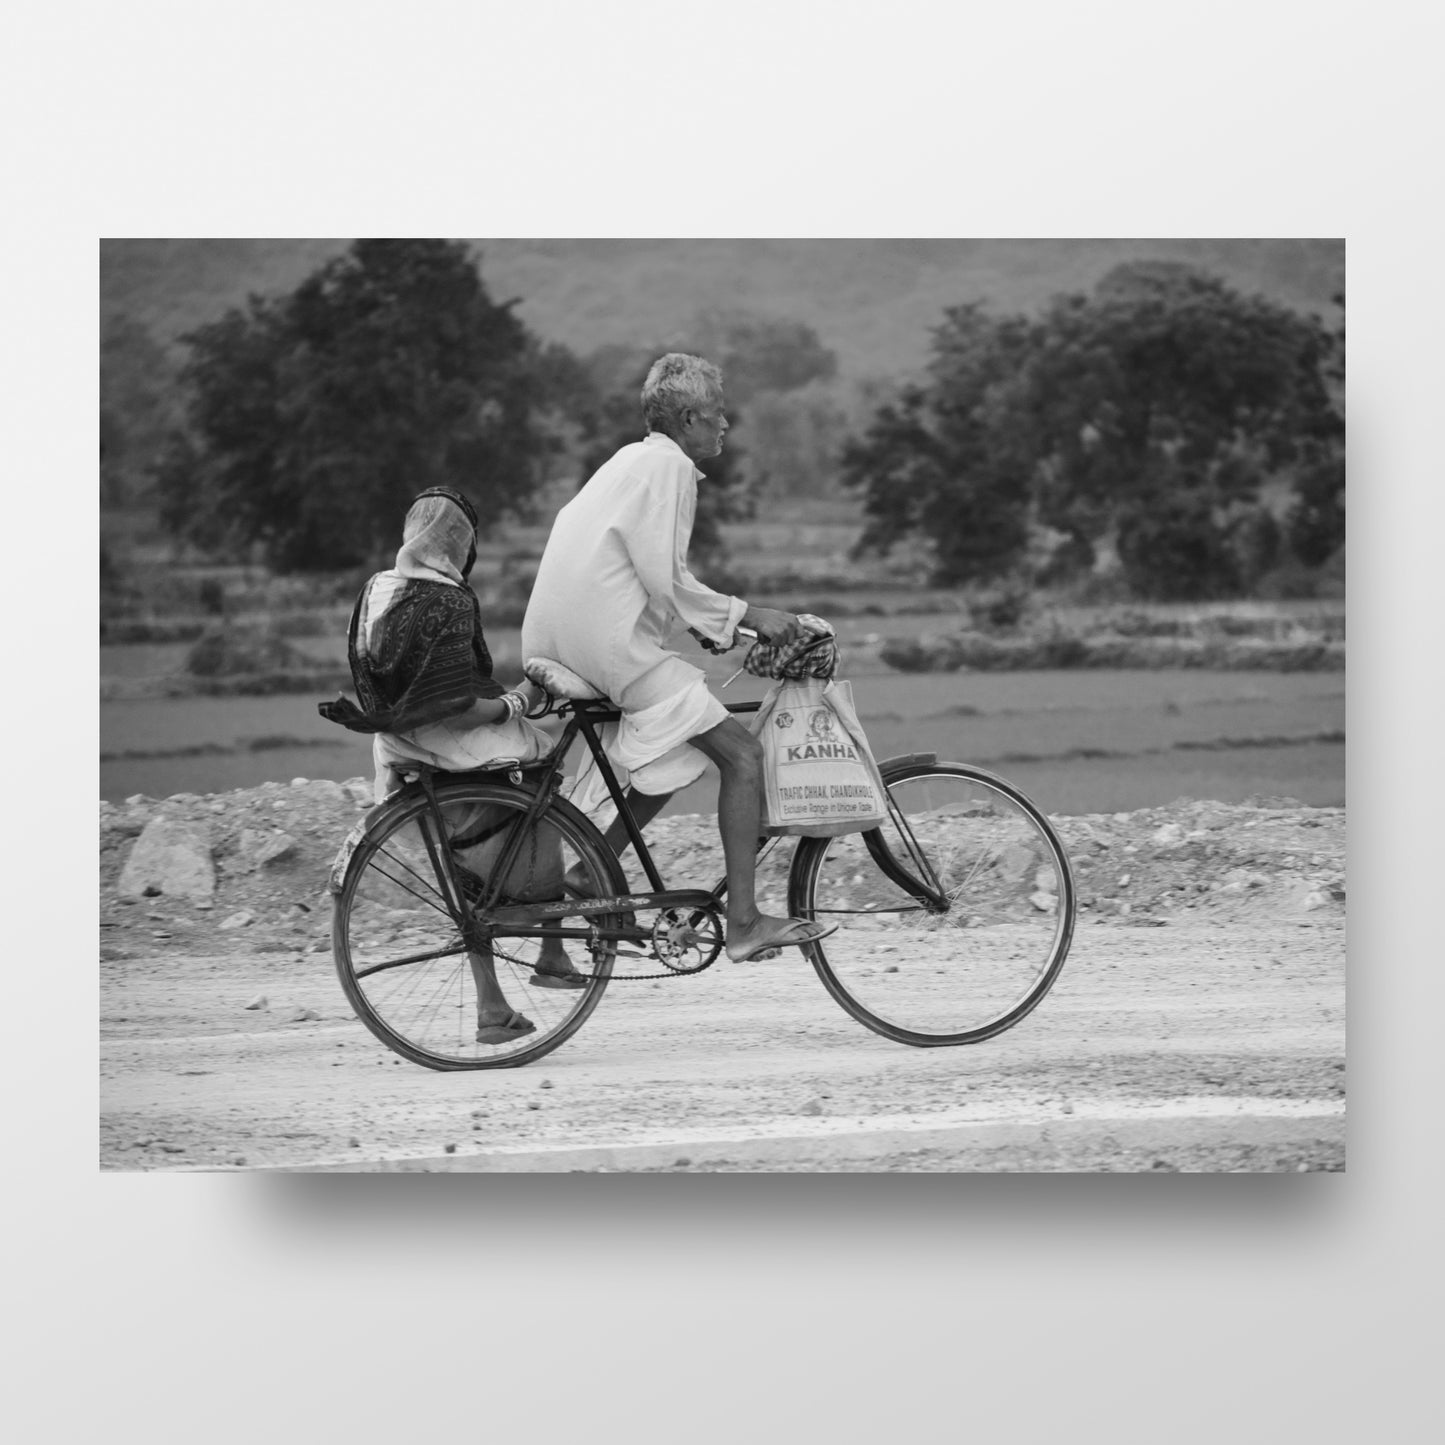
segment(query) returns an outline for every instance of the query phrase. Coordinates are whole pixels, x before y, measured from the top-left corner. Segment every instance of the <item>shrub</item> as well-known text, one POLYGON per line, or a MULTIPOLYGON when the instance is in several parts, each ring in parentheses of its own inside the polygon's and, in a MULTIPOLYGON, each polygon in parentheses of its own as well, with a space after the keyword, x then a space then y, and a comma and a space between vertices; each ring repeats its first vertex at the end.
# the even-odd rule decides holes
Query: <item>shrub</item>
POLYGON ((310 667, 308 660, 280 636, 273 625, 235 626, 224 623, 206 632, 189 651, 184 665, 187 672, 196 677, 221 678, 310 667))
POLYGON ((1215 521, 1214 508, 1207 495, 1185 491, 1166 495, 1130 511, 1119 524, 1118 550, 1126 577, 1138 596, 1159 601, 1197 600, 1238 594, 1240 583, 1238 563, 1227 537, 1215 521))
POLYGON ((1034 599, 1031 587, 1020 578, 1012 577, 971 597, 967 604, 971 620, 976 628, 993 631, 1014 631, 1034 612, 1034 599))

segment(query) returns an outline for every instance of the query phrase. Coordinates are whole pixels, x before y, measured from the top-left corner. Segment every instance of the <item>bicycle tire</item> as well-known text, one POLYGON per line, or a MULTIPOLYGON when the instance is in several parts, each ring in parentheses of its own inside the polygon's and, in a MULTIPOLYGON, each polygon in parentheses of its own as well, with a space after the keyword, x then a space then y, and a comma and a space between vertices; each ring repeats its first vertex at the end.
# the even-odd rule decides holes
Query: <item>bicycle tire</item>
MULTIPOLYGON (((616 944, 568 940, 566 947, 577 970, 591 975, 584 989, 542 989, 530 981, 538 940, 500 939, 493 946, 496 976, 511 1007, 535 1024, 535 1031, 498 1045, 476 1042, 476 983, 461 932, 445 904, 445 884, 425 843, 437 828, 424 790, 413 784, 369 818, 346 868, 333 906, 333 952, 341 986, 361 1021, 388 1048, 420 1066, 443 1071, 519 1067, 544 1056, 574 1034, 599 1003, 612 971, 616 944)), ((560 838, 565 869, 581 865, 592 897, 624 894, 627 890, 620 864, 593 824, 563 799, 553 799, 535 826, 560 838)), ((435 792, 454 835, 470 832, 467 818, 523 813, 534 797, 528 789, 487 782, 456 782, 440 785, 435 792)), ((608 914, 590 919, 602 930, 624 926, 625 916, 608 914)), ((539 902, 518 883, 516 895, 539 902)))
POLYGON ((841 923, 837 933, 804 948, 826 989, 848 1013, 874 1031, 897 1042, 922 1047, 978 1043, 1011 1028, 1035 1008, 1058 978, 1072 941, 1076 892, 1067 853, 1047 818, 1011 783, 972 765, 905 757, 880 765, 891 800, 889 821, 865 833, 801 840, 790 871, 789 900, 793 916, 841 923), (929 868, 940 885, 928 900, 929 868))

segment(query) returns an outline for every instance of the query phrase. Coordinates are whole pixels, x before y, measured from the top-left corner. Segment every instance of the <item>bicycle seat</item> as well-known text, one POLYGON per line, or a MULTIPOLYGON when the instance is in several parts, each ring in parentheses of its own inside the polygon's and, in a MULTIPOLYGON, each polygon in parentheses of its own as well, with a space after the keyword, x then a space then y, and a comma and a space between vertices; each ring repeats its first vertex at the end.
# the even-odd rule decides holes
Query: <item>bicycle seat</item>
POLYGON ((595 700, 605 698, 603 692, 569 669, 554 660, 540 657, 527 659, 523 670, 526 676, 553 696, 576 700, 595 700))

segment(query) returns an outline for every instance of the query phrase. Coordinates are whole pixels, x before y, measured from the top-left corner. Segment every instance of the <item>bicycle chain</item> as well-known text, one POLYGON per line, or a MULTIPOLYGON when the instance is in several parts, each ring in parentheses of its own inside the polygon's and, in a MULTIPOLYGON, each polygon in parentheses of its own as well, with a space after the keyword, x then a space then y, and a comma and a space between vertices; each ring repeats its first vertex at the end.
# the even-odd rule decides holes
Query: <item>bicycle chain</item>
MULTIPOLYGON (((692 969, 684 970, 665 969, 662 973, 646 974, 621 974, 613 973, 606 976, 606 981, 650 981, 662 979, 674 979, 696 975, 711 967, 723 954, 721 947, 717 954, 706 963, 692 969)), ((491 947, 494 954, 513 963, 530 969, 534 966, 503 950, 493 941, 491 947)), ((577 976, 586 979, 600 979, 601 975, 578 971, 577 976)), ((635 957, 636 955, 615 954, 614 957, 635 957)), ((654 948, 653 957, 657 954, 654 948)))

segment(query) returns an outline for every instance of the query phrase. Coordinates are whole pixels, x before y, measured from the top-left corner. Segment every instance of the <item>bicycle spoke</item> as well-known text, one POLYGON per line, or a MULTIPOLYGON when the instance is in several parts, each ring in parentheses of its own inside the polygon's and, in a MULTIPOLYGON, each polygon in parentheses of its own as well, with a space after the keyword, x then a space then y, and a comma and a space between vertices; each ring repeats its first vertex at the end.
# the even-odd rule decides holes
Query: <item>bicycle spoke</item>
MULTIPOLYGON (((363 1022, 389 1046, 415 1062, 441 1069, 497 1067, 535 1057, 565 1039, 596 1005, 609 976, 615 946, 597 947, 598 935, 617 926, 610 914, 589 919, 577 936, 514 936, 487 942, 483 913, 476 938, 464 937, 448 903, 453 883, 438 874, 439 867, 454 873, 470 909, 483 897, 542 902, 564 897, 557 866, 559 848, 562 869, 581 868, 589 897, 624 893, 599 836, 574 813, 546 823, 545 839, 517 834, 507 815, 524 820, 530 796, 526 791, 488 782, 460 782, 437 788, 437 799, 473 821, 481 812, 501 821, 474 845, 459 850, 437 835, 425 796, 398 806, 394 819, 377 823, 381 835, 359 845, 343 882, 336 927, 337 965, 342 984, 363 1022), (517 1016, 529 1020, 535 1027, 497 1045, 477 1043, 478 1019, 517 1016), (549 972, 572 972, 588 980, 585 987, 556 989, 539 985, 538 962, 547 962, 549 972)), ((554 927, 569 922, 566 915, 549 921, 554 927)))
POLYGON ((826 917, 843 925, 809 952, 834 997, 870 1027, 906 1043, 966 1042, 989 1036, 1023 1017, 1047 989, 1063 960, 1072 926, 1072 883, 1065 860, 1045 822, 1002 783, 958 764, 916 769, 890 781, 890 816, 869 847, 860 834, 816 841, 806 850, 801 905, 807 916, 826 917), (924 891, 944 904, 944 908, 919 901, 924 891))

